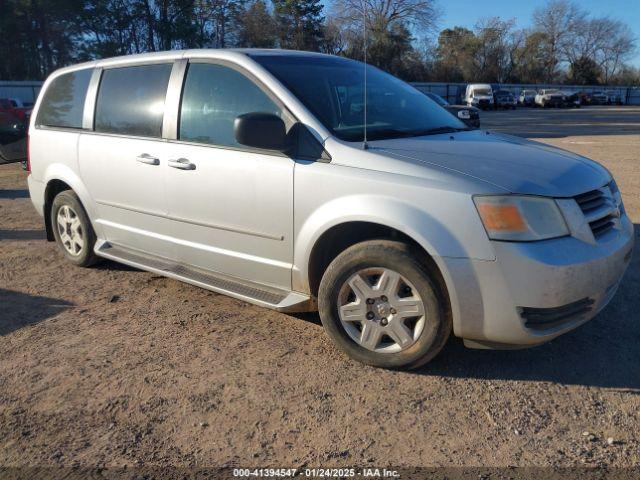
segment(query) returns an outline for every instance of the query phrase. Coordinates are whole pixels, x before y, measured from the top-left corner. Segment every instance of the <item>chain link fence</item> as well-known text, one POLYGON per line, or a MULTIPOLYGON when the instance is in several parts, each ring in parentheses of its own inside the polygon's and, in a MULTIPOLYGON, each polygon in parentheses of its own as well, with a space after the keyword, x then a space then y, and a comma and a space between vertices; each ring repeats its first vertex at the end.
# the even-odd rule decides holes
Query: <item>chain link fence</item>
MULTIPOLYGON (((603 92, 606 94, 617 94, 624 104, 633 105, 640 105, 640 87, 600 86, 595 86, 552 84, 491 84, 494 91, 499 89, 502 90, 507 90, 514 94, 517 98, 522 90, 557 89, 570 94, 580 92, 585 92, 590 94, 596 92, 603 92)), ((459 104, 463 103, 463 99, 468 83, 415 82, 411 84, 422 92, 432 92, 439 95, 447 100, 450 104, 459 104)))
MULTIPOLYGON (((568 93, 583 92, 591 93, 595 92, 616 93, 621 99, 624 104, 633 105, 640 105, 640 87, 621 87, 565 85, 551 84, 492 84, 493 90, 500 89, 509 90, 517 97, 523 89, 529 89, 538 90, 543 89, 556 88, 568 93)), ((43 82, 33 81, 0 81, 0 98, 17 98, 24 102, 35 102, 43 82)), ((415 82, 411 84, 421 91, 437 93, 452 104, 461 104, 468 83, 415 82)))
POLYGON ((35 103, 43 82, 39 81, 0 81, 0 98, 8 98, 15 99, 32 104, 35 103))

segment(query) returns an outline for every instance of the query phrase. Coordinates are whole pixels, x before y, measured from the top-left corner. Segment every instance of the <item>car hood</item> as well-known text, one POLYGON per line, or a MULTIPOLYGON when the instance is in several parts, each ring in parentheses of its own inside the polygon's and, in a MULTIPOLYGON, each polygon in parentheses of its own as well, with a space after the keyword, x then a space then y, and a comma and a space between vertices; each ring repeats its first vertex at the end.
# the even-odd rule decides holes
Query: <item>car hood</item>
POLYGON ((432 165, 478 179, 513 193, 561 197, 571 197, 601 187, 610 181, 611 177, 607 170, 595 162, 584 157, 547 145, 508 135, 491 133, 480 130, 466 132, 410 138, 386 140, 370 142, 370 148, 380 154, 397 159, 428 166, 432 165))

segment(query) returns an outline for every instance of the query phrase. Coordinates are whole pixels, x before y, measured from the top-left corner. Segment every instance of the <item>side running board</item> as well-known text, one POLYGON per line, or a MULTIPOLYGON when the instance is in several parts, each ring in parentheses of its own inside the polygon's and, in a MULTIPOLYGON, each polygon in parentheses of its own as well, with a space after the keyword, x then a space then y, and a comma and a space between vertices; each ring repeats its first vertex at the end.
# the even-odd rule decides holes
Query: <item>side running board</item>
POLYGON ((302 312, 316 309, 314 303, 309 296, 294 292, 277 289, 227 276, 222 274, 186 265, 179 264, 170 260, 112 244, 98 241, 94 252, 102 257, 137 268, 175 279, 219 293, 223 294, 261 306, 283 312, 302 312))

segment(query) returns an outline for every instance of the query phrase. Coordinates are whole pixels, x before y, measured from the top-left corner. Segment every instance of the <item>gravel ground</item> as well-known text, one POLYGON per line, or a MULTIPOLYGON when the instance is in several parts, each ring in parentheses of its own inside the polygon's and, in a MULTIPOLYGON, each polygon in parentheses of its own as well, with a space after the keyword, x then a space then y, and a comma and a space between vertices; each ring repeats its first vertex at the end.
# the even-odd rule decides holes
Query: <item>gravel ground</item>
MULTIPOLYGON (((45 242, 41 221, 29 201, 24 174, 17 165, 0 166, 0 466, 241 466, 278 467, 367 465, 386 466, 631 466, 640 464, 640 315, 640 255, 637 249, 619 293, 605 311, 585 326, 544 346, 524 351, 481 351, 465 349, 459 339, 452 339, 437 360, 413 373, 378 370, 349 361, 334 348, 322 331, 317 315, 284 315, 191 286, 109 262, 87 270, 67 265, 53 243, 45 242)), ((640 107, 569 110, 525 110, 483 113, 484 127, 534 138, 594 158, 609 168, 617 178, 631 219, 640 224, 640 107)))

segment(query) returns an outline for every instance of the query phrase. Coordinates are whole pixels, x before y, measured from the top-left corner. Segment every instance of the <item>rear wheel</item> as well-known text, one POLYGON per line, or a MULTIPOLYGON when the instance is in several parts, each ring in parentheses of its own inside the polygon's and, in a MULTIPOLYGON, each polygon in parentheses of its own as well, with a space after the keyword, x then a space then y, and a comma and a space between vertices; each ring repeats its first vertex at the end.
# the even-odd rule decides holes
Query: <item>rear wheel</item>
POLYGON ((451 332, 451 321, 445 311, 443 298, 432 275, 425 266, 418 262, 410 246, 400 242, 379 240, 363 242, 350 247, 338 256, 328 267, 321 281, 318 297, 320 314, 324 328, 336 345, 354 359, 373 366, 388 368, 416 368, 428 362, 443 348, 451 332))
POLYGON ((51 210, 51 224, 56 242, 67 259, 73 264, 84 267, 90 266, 96 263, 98 259, 93 250, 96 240, 96 236, 88 217, 77 195, 69 189, 58 194, 53 200, 51 210))

